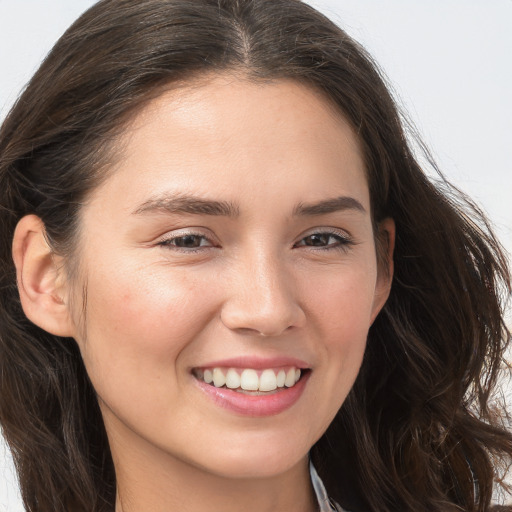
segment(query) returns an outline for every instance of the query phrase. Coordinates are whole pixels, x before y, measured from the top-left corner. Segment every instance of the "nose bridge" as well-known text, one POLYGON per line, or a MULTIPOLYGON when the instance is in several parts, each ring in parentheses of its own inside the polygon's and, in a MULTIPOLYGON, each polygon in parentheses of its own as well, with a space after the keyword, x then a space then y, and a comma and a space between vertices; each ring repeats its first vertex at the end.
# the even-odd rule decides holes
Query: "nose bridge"
POLYGON ((282 258, 280 259, 279 254, 266 250, 262 249, 254 252, 254 257, 245 270, 245 279, 253 284, 251 298, 261 311, 272 310, 288 302, 291 294, 289 288, 290 284, 286 278, 286 269, 282 258))
POLYGON ((233 271, 233 279, 223 311, 223 323, 231 329, 251 331, 268 336, 276 336, 291 327, 297 327, 303 324, 304 314, 300 306, 294 285, 287 269, 285 258, 268 244, 261 244, 241 256, 233 271))

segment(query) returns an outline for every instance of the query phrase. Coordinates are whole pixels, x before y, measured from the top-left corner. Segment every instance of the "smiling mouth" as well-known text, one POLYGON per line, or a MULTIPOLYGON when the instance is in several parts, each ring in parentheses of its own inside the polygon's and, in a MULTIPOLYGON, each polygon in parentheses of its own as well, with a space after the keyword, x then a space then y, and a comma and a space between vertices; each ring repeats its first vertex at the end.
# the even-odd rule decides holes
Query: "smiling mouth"
POLYGON ((198 380, 217 388, 229 389, 241 393, 251 395, 265 395, 277 393, 285 389, 294 387, 309 369, 301 369, 292 366, 288 367, 275 369, 270 368, 258 370, 250 368, 223 368, 219 367, 209 368, 200 368, 194 369, 192 373, 198 380))

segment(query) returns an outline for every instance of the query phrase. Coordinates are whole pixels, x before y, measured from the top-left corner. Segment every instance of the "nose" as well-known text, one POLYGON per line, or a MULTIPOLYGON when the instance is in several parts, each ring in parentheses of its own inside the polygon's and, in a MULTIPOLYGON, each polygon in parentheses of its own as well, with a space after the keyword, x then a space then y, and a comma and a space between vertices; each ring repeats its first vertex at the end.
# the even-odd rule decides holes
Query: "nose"
POLYGON ((255 257, 246 260, 232 269, 232 278, 229 283, 226 299, 221 310, 221 319, 224 325, 230 329, 241 333, 268 336, 277 336, 290 329, 304 326, 306 318, 305 313, 299 302, 296 284, 290 273, 285 270, 284 265, 279 263, 278 257, 260 253, 255 257))

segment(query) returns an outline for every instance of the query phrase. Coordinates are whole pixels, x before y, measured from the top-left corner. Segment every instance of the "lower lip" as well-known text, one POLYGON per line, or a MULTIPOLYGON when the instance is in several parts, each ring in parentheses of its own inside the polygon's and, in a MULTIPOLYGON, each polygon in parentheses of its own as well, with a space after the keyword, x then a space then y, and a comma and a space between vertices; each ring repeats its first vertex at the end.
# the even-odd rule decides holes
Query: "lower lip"
POLYGON ((194 378, 200 389, 204 392, 218 405, 241 415, 247 416, 258 417, 277 415, 291 407, 298 401, 304 390, 311 372, 307 371, 295 385, 289 388, 282 388, 278 392, 266 395, 248 395, 226 388, 216 388, 216 387, 194 378))

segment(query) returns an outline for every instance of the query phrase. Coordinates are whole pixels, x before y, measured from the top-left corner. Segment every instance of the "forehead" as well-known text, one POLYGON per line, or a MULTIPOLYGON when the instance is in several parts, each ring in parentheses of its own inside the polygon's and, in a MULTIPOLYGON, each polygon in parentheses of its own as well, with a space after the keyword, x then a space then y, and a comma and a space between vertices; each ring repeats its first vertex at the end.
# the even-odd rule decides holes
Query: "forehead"
POLYGON ((230 75, 215 77, 165 92, 148 103, 133 119, 120 138, 120 159, 107 183, 126 198, 159 192, 164 186, 174 193, 190 193, 207 195, 213 191, 226 200, 234 200, 242 189, 262 192, 277 199, 310 189, 313 182, 317 182, 318 196, 304 199, 322 200, 336 181, 342 194, 347 188, 360 194, 366 207, 369 201, 363 160, 359 142, 348 122, 324 95, 312 87, 290 80, 254 81, 230 75))
POLYGON ((136 131, 148 126, 152 123, 160 123, 170 129, 169 120, 176 129, 184 128, 188 131, 193 131, 196 139, 205 133, 211 138, 210 128, 214 127, 219 138, 231 138, 234 132, 241 139, 245 136, 256 144, 264 143, 264 137, 271 130, 279 130, 280 135, 292 134, 296 137, 298 129, 313 141, 340 142, 340 135, 349 143, 353 145, 352 150, 360 152, 358 139, 340 110, 326 94, 311 85, 290 79, 262 80, 231 74, 207 75, 169 90, 165 90, 148 104, 135 116, 126 133, 128 138, 136 131), (257 130, 264 124, 268 128, 263 132, 257 130), (291 132, 290 127, 296 127, 295 133, 291 132))

